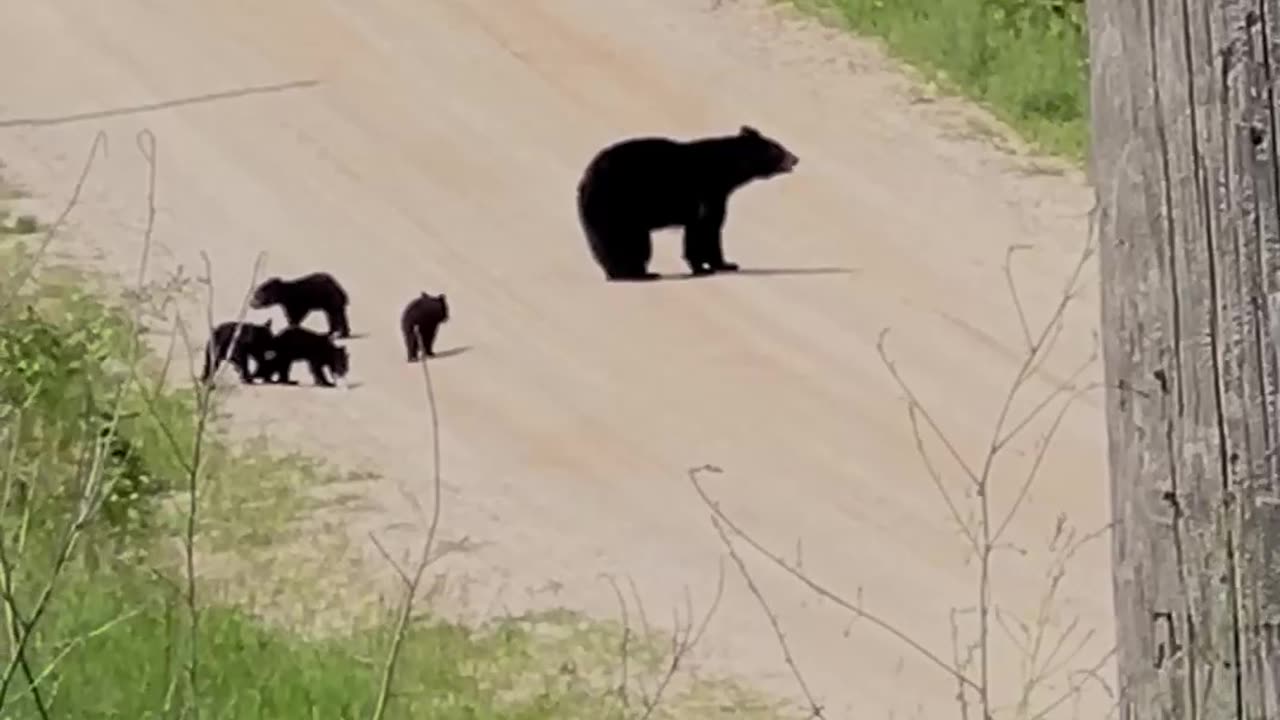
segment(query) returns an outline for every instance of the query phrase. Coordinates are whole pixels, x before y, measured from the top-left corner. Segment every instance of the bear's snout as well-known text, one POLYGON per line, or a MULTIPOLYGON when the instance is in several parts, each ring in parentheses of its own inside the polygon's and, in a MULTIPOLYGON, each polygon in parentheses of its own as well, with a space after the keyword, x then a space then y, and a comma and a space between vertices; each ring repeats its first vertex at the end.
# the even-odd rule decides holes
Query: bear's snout
POLYGON ((798 163, 798 157, 792 153, 787 152, 784 156, 780 164, 780 168, 782 172, 789 172, 793 170, 798 163))

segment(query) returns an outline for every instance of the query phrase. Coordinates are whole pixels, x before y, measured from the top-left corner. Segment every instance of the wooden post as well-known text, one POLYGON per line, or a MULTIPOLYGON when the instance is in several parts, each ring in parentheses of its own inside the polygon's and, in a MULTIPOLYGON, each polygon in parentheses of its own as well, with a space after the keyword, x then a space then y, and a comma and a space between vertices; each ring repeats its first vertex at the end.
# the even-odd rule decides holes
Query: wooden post
POLYGON ((1280 339, 1280 210, 1278 186, 1276 84, 1280 79, 1280 0, 1088 0, 1092 90, 1091 176, 1100 202, 1096 220, 1099 239, 1110 467, 1114 520, 1113 552, 1122 719, 1280 719, 1280 466, 1277 462, 1277 343, 1280 339))

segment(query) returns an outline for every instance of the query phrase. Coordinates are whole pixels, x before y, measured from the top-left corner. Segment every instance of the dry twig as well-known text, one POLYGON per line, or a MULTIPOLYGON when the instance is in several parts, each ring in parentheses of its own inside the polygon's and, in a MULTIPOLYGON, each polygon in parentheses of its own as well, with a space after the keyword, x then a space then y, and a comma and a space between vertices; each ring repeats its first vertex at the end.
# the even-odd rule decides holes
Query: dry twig
POLYGON ((407 573, 395 563, 371 534, 373 540, 405 584, 405 595, 393 635, 392 642, 384 664, 376 705, 371 715, 371 720, 382 720, 386 714, 395 672, 403 643, 406 637, 413 610, 413 605, 427 567, 438 558, 432 558, 432 551, 436 539, 441 513, 442 481, 440 454, 440 439, 438 409, 426 356, 420 360, 429 412, 433 462, 432 479, 433 505, 431 518, 418 560, 412 574, 407 573))

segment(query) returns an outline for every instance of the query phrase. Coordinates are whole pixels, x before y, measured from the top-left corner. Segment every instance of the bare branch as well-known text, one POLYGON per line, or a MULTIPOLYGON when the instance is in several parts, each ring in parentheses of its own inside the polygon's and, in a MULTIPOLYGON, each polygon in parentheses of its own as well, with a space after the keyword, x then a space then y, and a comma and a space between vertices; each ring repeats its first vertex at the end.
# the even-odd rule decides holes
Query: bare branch
POLYGON ((787 665, 808 703, 811 718, 825 718, 823 707, 815 698, 796 662, 776 614, 772 610, 760 589, 727 535, 721 522, 713 515, 712 522, 722 542, 748 586, 750 592, 754 596, 770 623, 787 665))
POLYGON ((1034 345, 1028 320, 1017 289, 1011 266, 1013 254, 1018 251, 1031 250, 1032 246, 1025 244, 1009 245, 1006 250, 1005 261, 1003 265, 1003 270, 1019 321, 1020 326, 1028 352, 1032 349, 1034 345))
POLYGON ((695 648, 702 638, 722 599, 725 579, 723 562, 719 567, 716 593, 706 614, 695 633, 693 623, 694 619, 691 600, 688 595, 688 588, 685 589, 687 621, 682 636, 678 614, 673 625, 670 660, 667 672, 663 676, 653 694, 644 701, 644 711, 638 720, 648 720, 660 705, 663 695, 685 658, 695 648))
POLYGON ((53 223, 46 232, 44 240, 40 244, 27 266, 15 274, 11 282, 13 287, 9 296, 0 301, 0 312, 7 311, 13 299, 30 278, 69 216, 79 204, 81 194, 94 162, 97 158, 99 151, 105 156, 107 152, 107 136, 105 131, 99 131, 95 136, 90 148, 84 165, 73 188, 70 198, 53 223))
POLYGON ((429 414, 433 464, 432 478, 433 506, 431 518, 418 560, 404 598, 393 636, 392 643, 385 661, 376 705, 371 715, 371 720, 382 720, 386 714, 395 672, 403 643, 406 638, 416 596, 424 573, 433 560, 431 556, 438 530, 441 513, 442 483, 438 408, 427 360, 425 356, 420 361, 423 377, 429 414))
POLYGON ((698 476, 702 472, 723 473, 719 467, 709 465, 688 469, 688 477, 702 500, 717 518, 736 535, 763 556, 818 594, 858 617, 864 619, 908 645, 922 657, 942 670, 952 678, 975 690, 979 689, 978 684, 957 671, 934 653, 888 622, 858 607, 811 579, 808 575, 797 570, 783 559, 765 548, 723 513, 719 506, 704 490, 698 476))

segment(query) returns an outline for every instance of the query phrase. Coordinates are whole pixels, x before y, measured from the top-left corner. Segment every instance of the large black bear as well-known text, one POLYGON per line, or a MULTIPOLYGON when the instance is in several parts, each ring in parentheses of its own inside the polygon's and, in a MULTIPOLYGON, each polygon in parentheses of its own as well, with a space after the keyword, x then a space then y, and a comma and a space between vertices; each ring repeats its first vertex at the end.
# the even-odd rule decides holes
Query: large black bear
POLYGON ((346 309, 349 303, 348 295, 335 278, 327 272, 315 272, 287 281, 274 276, 259 284, 250 301, 250 306, 256 310, 279 304, 283 307, 289 327, 299 326, 304 318, 314 309, 324 312, 328 321, 330 334, 342 338, 349 338, 351 334, 346 309))
POLYGON ((665 228, 684 227, 683 256, 694 276, 736 270, 739 266, 724 259, 721 234, 730 194, 748 183, 793 171, 799 159, 783 145, 745 124, 737 134, 680 141, 663 137, 641 137, 620 141, 599 151, 588 164, 578 186, 579 219, 593 255, 609 281, 653 280, 660 276, 647 270, 652 253, 651 231, 665 228))
POLYGON ((251 384, 261 370, 270 353, 273 336, 270 318, 264 324, 230 321, 223 322, 214 328, 205 349, 204 365, 200 381, 207 384, 218 366, 225 360, 229 360, 238 370, 242 383, 251 384), (249 372, 249 359, 255 362, 254 372, 249 372))
POLYGON ((429 357, 434 357, 434 342, 440 325, 449 320, 449 307, 445 294, 434 296, 422 291, 419 296, 408 303, 402 312, 400 321, 408 362, 417 362, 423 354, 429 357))
POLYGON ((301 360, 307 362, 316 385, 332 387, 335 383, 326 377, 326 368, 336 380, 345 377, 349 371, 349 351, 344 347, 336 345, 328 335, 321 334, 299 326, 290 326, 274 336, 271 343, 271 353, 267 362, 260 367, 257 377, 274 384, 298 384, 289 377, 293 362, 301 360))

